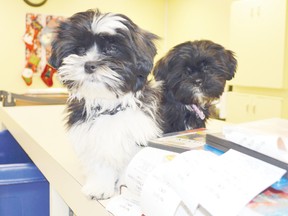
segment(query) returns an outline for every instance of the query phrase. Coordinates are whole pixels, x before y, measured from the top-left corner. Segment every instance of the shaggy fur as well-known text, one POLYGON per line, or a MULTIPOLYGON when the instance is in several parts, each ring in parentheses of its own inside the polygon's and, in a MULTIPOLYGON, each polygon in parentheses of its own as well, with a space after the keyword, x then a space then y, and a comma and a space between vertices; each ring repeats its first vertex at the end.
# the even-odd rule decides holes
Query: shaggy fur
POLYGON ((83 167, 86 180, 82 190, 89 198, 103 199, 112 197, 121 181, 121 176, 130 160, 142 146, 146 146, 148 140, 160 136, 162 132, 157 121, 159 108, 159 98, 161 94, 161 82, 148 83, 147 78, 153 67, 153 59, 156 54, 156 48, 153 42, 158 36, 141 29, 126 16, 121 14, 102 13, 97 10, 89 10, 74 15, 61 23, 57 31, 56 37, 52 45, 52 54, 50 60, 50 64, 58 69, 59 78, 68 89, 70 93, 67 108, 67 120, 68 134, 83 167))
POLYGON ((163 129, 165 133, 205 127, 205 122, 210 116, 210 109, 214 101, 222 95, 225 86, 226 80, 231 80, 234 76, 237 66, 237 62, 232 51, 227 50, 222 46, 211 41, 204 40, 190 42, 189 41, 178 45, 172 49, 161 59, 156 64, 153 73, 157 81, 163 81, 164 89, 163 100, 161 105, 162 109, 161 114, 163 122, 163 129))

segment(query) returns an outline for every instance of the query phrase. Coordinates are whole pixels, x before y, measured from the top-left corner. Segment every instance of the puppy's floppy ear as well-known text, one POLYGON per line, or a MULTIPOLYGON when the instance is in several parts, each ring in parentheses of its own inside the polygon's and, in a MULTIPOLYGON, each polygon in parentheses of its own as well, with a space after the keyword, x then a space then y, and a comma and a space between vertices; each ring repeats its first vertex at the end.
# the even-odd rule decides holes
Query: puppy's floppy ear
POLYGON ((143 30, 139 28, 136 32, 137 37, 133 37, 136 54, 136 73, 137 79, 133 90, 136 91, 142 89, 147 80, 147 77, 152 70, 153 66, 154 58, 157 53, 157 49, 153 41, 159 38, 158 36, 149 32, 143 30))
MULTIPOLYGON (((183 50, 182 48, 190 47, 191 42, 186 42, 178 45, 169 50, 162 58, 157 61, 153 70, 153 74, 155 78, 155 80, 173 80, 173 76, 175 76, 175 74, 173 68, 179 64, 180 63, 181 64, 182 63, 181 58, 181 53, 183 50)), ((166 84, 168 83, 167 81, 166 84)))
POLYGON ((184 53, 187 48, 190 49, 192 45, 190 41, 188 41, 179 44, 175 46, 166 53, 162 58, 157 61, 153 70, 153 74, 156 80, 170 80, 174 79, 171 77, 175 76, 175 73, 173 72, 173 68, 178 65, 183 63, 182 62, 181 60, 184 53))
MULTIPOLYGON (((65 45, 65 42, 63 42, 64 40, 62 31, 67 29, 68 23, 67 19, 66 21, 64 20, 65 21, 61 21, 58 26, 55 30, 54 35, 55 35, 51 45, 51 55, 48 61, 49 64, 53 67, 57 69, 59 68, 62 62, 63 56, 63 48, 65 45), (61 38, 61 36, 62 37, 62 41, 61 38), (60 35, 62 34, 62 36, 60 35)), ((70 46, 65 46, 67 47, 69 47, 70 46)))
MULTIPOLYGON (((136 78, 135 86, 133 88, 134 92, 139 90, 142 89, 147 80, 147 77, 151 71, 153 67, 154 58, 157 53, 156 47, 154 43, 155 39, 156 40, 160 38, 156 35, 140 28, 128 17, 122 14, 117 14, 124 19, 123 23, 130 31, 122 31, 121 33, 126 36, 130 40, 130 44, 131 48, 135 53, 135 61, 136 61, 134 66, 136 78)), ((119 32, 122 30, 118 30, 119 32)))
POLYGON ((229 74, 228 72, 227 75, 227 80, 231 80, 234 76, 236 72, 237 66, 237 59, 235 57, 233 52, 229 50, 227 50, 225 51, 226 55, 225 59, 227 66, 229 74))
POLYGON ((130 42, 130 47, 135 54, 135 58, 133 59, 134 65, 133 72, 136 76, 135 84, 133 87, 133 91, 137 91, 142 89, 147 80, 147 77, 151 71, 153 67, 153 63, 155 55, 157 54, 157 50, 155 45, 153 41, 160 38, 156 35, 144 30, 137 26, 131 19, 126 16, 122 14, 117 14, 124 19, 123 23, 130 31, 125 31, 118 29, 117 31, 126 37, 130 42))
POLYGON ((54 50, 53 52, 53 48, 51 54, 51 55, 48 61, 49 64, 56 69, 58 69, 60 65, 60 60, 58 59, 56 54, 54 50))
MULTIPOLYGON (((51 56, 50 57, 48 60, 48 63, 53 67, 57 69, 59 68, 62 62, 62 59, 63 57, 61 53, 62 52, 61 49, 63 45, 63 44, 59 38, 59 34, 60 28, 59 26, 57 30, 55 33, 55 37, 52 42, 51 56)), ((60 25, 63 25, 63 21, 62 24, 60 25)))
POLYGON ((155 78, 155 80, 165 80, 165 77, 167 77, 167 64, 164 56, 163 58, 157 61, 153 70, 153 74, 155 78))
POLYGON ((142 89, 146 82, 148 76, 152 69, 153 65, 153 63, 149 61, 142 59, 138 58, 140 59, 137 59, 136 72, 136 80, 135 84, 133 88, 133 92, 134 90, 135 92, 141 89, 142 89))

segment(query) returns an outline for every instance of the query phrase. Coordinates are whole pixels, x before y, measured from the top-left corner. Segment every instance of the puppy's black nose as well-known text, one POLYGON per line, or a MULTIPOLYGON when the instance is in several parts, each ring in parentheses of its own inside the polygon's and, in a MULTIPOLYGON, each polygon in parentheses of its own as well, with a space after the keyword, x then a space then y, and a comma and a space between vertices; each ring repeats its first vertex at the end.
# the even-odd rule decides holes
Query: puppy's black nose
POLYGON ((84 66, 85 70, 85 72, 89 74, 94 73, 97 69, 97 63, 93 61, 90 61, 86 62, 84 66))

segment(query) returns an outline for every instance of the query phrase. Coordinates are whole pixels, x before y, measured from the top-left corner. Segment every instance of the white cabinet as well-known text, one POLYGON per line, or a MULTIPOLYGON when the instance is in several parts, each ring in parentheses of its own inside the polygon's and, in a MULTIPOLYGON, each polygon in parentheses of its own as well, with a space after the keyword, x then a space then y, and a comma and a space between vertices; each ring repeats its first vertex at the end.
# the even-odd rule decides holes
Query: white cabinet
POLYGON ((283 88, 284 86, 285 43, 286 38, 285 35, 286 12, 287 6, 286 0, 242 0, 232 2, 231 8, 230 39, 230 49, 234 51, 238 60, 238 70, 235 77, 230 83, 234 85, 271 88, 283 88))
POLYGON ((263 96, 259 95, 247 94, 241 93, 229 92, 227 96, 227 114, 226 118, 227 122, 236 123, 258 120, 268 118, 278 117, 280 118, 282 114, 283 99, 278 97, 263 96))
POLYGON ((50 183, 50 216, 70 216, 69 212, 70 213, 68 205, 65 202, 62 198, 54 189, 50 183))

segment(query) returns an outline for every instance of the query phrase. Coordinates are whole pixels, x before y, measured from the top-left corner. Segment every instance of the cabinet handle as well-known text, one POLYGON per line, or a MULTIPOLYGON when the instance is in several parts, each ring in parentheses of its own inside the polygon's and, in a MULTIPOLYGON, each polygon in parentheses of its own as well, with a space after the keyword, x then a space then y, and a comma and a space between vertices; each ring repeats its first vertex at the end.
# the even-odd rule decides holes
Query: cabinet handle
POLYGON ((252 113, 255 114, 256 112, 256 105, 254 105, 252 109, 252 113))
POLYGON ((249 104, 247 104, 246 107, 246 113, 249 113, 249 104))

